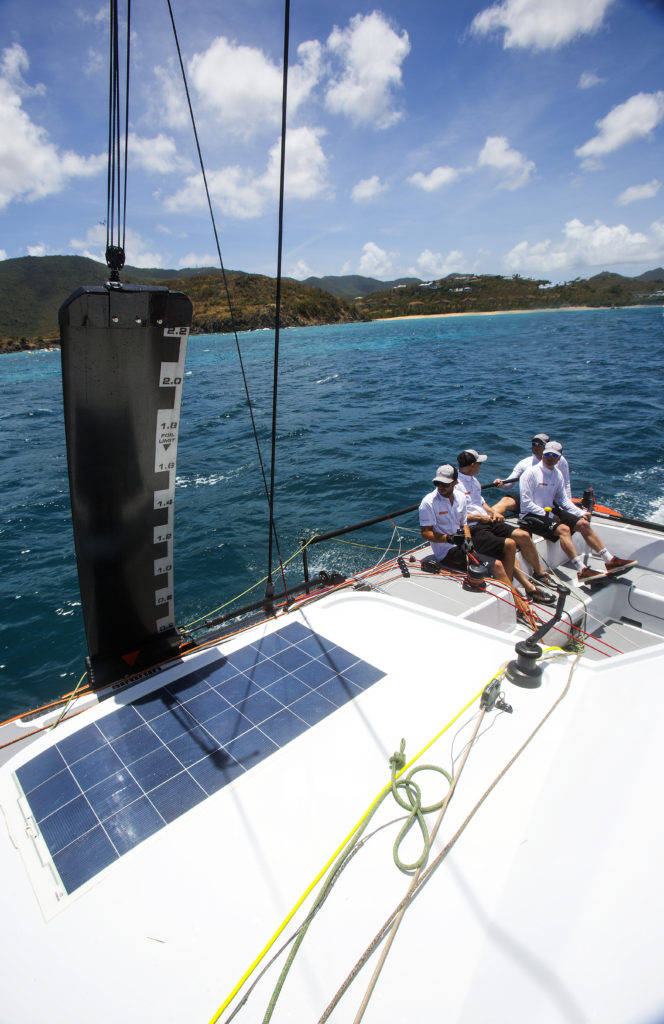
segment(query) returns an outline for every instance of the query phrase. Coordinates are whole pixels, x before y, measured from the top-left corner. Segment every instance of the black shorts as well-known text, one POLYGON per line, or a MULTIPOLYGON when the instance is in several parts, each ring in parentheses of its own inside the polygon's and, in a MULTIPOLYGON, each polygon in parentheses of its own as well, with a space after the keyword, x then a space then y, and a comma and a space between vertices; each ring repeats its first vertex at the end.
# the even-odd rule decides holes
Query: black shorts
POLYGON ((529 513, 520 518, 521 525, 531 533, 534 533, 545 538, 553 542, 557 541, 559 538, 556 532, 559 524, 557 520, 549 518, 547 515, 542 515, 534 513, 529 513))
POLYGON ((554 504, 553 509, 554 514, 558 517, 561 522, 567 525, 572 533, 576 530, 580 518, 571 513, 559 506, 555 505, 554 504))
POLYGON ((516 525, 498 521, 493 523, 478 523, 470 528, 475 549, 483 555, 492 556, 495 560, 503 557, 505 539, 510 537, 517 527, 516 525))

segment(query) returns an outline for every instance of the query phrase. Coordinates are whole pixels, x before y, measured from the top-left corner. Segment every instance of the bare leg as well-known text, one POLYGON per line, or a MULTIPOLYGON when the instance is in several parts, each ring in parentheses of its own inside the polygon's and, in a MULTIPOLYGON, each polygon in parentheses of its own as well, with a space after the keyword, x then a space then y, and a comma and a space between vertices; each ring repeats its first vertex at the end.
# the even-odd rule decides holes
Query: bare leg
POLYGON ((495 505, 492 506, 493 511, 504 516, 508 511, 518 511, 518 504, 515 498, 505 494, 495 505))
POLYGON ((575 529, 584 539, 588 544, 591 549, 595 552, 601 551, 605 546, 593 529, 588 521, 584 519, 579 519, 578 523, 575 529))
POLYGON ((511 538, 506 538, 504 542, 502 556, 501 560, 506 574, 511 583, 515 568, 516 553, 517 547, 515 541, 511 538))
POLYGON ((521 612, 535 629, 537 624, 529 605, 518 593, 513 586, 506 572, 502 562, 496 559, 493 569, 493 575, 495 579, 504 584, 511 589, 517 610, 521 612))
POLYGON ((539 574, 543 572, 537 549, 529 533, 525 530, 519 528, 513 531, 512 536, 520 552, 535 573, 539 574))
POLYGON ((573 543, 571 533, 569 529, 565 524, 559 523, 556 529, 556 533, 560 543, 561 548, 570 560, 579 557, 576 549, 573 543))

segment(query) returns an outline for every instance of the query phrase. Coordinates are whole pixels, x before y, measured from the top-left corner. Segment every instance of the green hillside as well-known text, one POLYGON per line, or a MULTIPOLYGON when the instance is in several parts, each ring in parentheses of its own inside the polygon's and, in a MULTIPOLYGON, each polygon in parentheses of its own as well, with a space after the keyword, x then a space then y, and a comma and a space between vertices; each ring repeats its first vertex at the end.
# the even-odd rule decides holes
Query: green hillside
MULTIPOLYGON (((553 286, 547 281, 494 275, 452 274, 445 278, 424 283, 410 278, 386 283, 358 276, 311 278, 304 282, 284 278, 282 285, 281 325, 286 326, 339 323, 411 315, 560 308, 573 306, 610 307, 664 302, 664 269, 659 268, 631 278, 607 272, 553 286)), ((106 265, 78 256, 48 256, 0 260, 0 352, 39 347, 58 340, 57 310, 70 294, 83 284, 102 284, 109 278, 106 265)), ((226 272, 233 315, 231 319, 221 271, 210 268, 175 270, 125 268, 121 275, 124 283, 164 285, 188 293, 194 306, 193 333, 220 333, 275 327, 276 281, 266 276, 233 271, 226 272)))
POLYGON ((417 285, 399 285, 387 291, 374 292, 357 301, 356 307, 370 319, 410 315, 433 315, 446 313, 479 312, 557 308, 576 306, 595 307, 625 306, 664 302, 664 277, 655 279, 648 273, 638 278, 629 278, 610 273, 602 273, 589 279, 580 279, 553 286, 547 281, 523 278, 518 275, 508 278, 492 275, 452 275, 448 278, 417 285))
POLYGON ((417 285, 421 282, 419 278, 402 278, 386 282, 357 275, 340 276, 308 277, 303 283, 322 288, 334 295, 347 301, 353 302, 373 292, 388 290, 400 285, 409 284, 417 285))
MULTIPOLYGON (((59 339, 57 309, 80 285, 102 285, 109 277, 107 266, 79 256, 45 256, 0 261, 0 341, 4 351, 19 350, 59 339)), ((177 270, 145 269, 125 267, 121 275, 123 283, 168 285, 171 289, 186 291, 194 306, 193 333, 212 333, 229 331, 233 328, 221 272, 212 268, 177 270)), ((282 282, 282 326, 346 322, 361 319, 362 315, 354 307, 321 289, 287 279, 282 282)), ((226 274, 237 331, 275 326, 275 279, 231 271, 226 274)))

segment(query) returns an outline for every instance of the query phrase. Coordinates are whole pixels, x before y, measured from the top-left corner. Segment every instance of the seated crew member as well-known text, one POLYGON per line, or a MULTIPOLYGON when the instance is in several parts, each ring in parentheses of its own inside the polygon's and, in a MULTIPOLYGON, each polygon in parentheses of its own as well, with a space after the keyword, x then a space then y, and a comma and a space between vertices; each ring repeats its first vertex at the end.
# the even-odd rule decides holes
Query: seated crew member
MULTIPOLYGON (((430 544, 432 551, 440 566, 446 569, 465 572, 467 568, 467 554, 452 538, 462 532, 466 541, 471 541, 471 534, 467 522, 467 505, 464 493, 455 490, 458 474, 457 469, 447 463, 439 467, 433 481, 436 488, 424 497, 419 508, 419 519, 422 538, 430 544)), ((491 573, 495 579, 503 583, 512 591, 517 609, 517 621, 532 627, 536 625, 527 602, 514 590, 501 561, 490 556, 483 557, 491 565, 491 573)))
POLYGON ((549 446, 556 449, 560 454, 560 458, 558 461, 557 466, 563 477, 566 492, 569 498, 572 499, 572 494, 569 465, 568 462, 562 453, 563 453, 563 445, 558 441, 548 441, 549 446))
POLYGON ((503 516, 490 507, 484 499, 477 476, 487 456, 471 449, 466 449, 457 456, 459 475, 455 489, 465 494, 467 505, 467 518, 475 548, 482 554, 500 558, 510 581, 515 577, 524 588, 527 598, 545 604, 556 603, 553 594, 542 590, 532 583, 516 562, 517 548, 531 567, 534 578, 539 582, 550 583, 550 577, 542 568, 537 550, 530 534, 515 524, 506 523, 503 516))
MULTIPOLYGON (((504 490, 511 490, 525 471, 535 465, 541 460, 544 447, 549 440, 549 435, 545 433, 534 434, 531 444, 531 455, 519 461, 505 480, 501 479, 494 480, 491 486, 500 488, 504 490)), ((520 506, 520 496, 518 492, 512 495, 504 495, 493 507, 495 511, 503 515, 510 511, 518 513, 520 506)))
POLYGON ((590 525, 590 513, 574 505, 565 492, 563 477, 556 465, 561 455, 550 443, 544 447, 541 463, 528 469, 520 478, 521 521, 529 530, 552 541, 559 541, 562 549, 575 566, 579 583, 602 577, 602 573, 585 566, 573 543, 572 534, 576 531, 585 539, 592 551, 602 557, 607 571, 630 567, 637 564, 636 560, 628 560, 617 558, 610 553, 590 525), (558 510, 556 514, 546 512, 547 508, 558 510))

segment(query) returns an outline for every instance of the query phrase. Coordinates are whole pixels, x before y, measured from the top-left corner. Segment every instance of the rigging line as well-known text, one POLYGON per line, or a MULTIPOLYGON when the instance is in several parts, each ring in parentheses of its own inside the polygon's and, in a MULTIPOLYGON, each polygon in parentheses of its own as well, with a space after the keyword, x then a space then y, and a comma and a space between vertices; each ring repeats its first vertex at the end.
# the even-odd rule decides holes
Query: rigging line
POLYGON ((319 1019, 317 1024, 325 1024, 343 996, 359 973, 364 965, 383 939, 397 916, 416 898, 423 886, 427 883, 463 833, 470 822, 513 765, 533 740, 569 692, 574 671, 579 661, 578 653, 572 662, 565 686, 560 694, 548 711, 527 737, 516 752, 485 790, 454 834, 436 857, 421 875, 415 888, 407 894, 393 910, 356 963, 319 1019))
POLYGON ((116 132, 116 104, 118 57, 118 17, 117 0, 111 0, 110 6, 109 55, 109 97, 108 120, 108 159, 107 182, 107 250, 114 240, 115 210, 116 164, 114 157, 116 132))
MULTIPOLYGON (((424 862, 418 868, 412 879, 403 905, 394 919, 388 936, 380 957, 354 1020, 354 1024, 360 1024, 390 950, 398 929, 404 916, 424 870, 424 862)), ((475 741, 486 712, 487 708, 482 706, 474 731, 468 744, 458 770, 451 781, 450 787, 438 815, 430 836, 430 843, 432 846, 453 795, 459 779, 475 741)))
MULTIPOLYGON (((258 955, 210 1020, 209 1024, 216 1023, 274 944, 276 940, 316 886, 328 871, 340 854, 383 798, 391 789, 391 779, 379 792, 363 815, 346 836, 304 892, 260 953, 258 955)), ((486 686, 472 697, 443 728, 438 731, 394 776, 397 780, 416 763, 424 754, 481 696, 486 686)), ((502 672, 505 665, 493 676, 488 685, 502 672)))
MULTIPOLYGON (((290 7, 290 0, 285 0, 284 11, 284 33, 282 93, 280 172, 277 261, 274 358, 273 377, 272 437, 269 503, 270 527, 268 553, 268 573, 269 579, 266 591, 266 597, 272 597, 274 592, 272 581, 272 539, 274 527, 274 502, 278 382, 281 302, 281 298, 285 173, 288 76, 290 7)), ((287 588, 282 566, 282 575, 285 591, 287 588)))
POLYGON ((118 0, 111 0, 110 6, 109 53, 108 158, 106 236, 106 261, 111 271, 110 278, 111 282, 119 282, 119 271, 124 265, 124 249, 126 238, 127 186, 129 115, 130 56, 131 48, 131 0, 127 0, 126 28, 124 130, 124 141, 122 135, 120 72, 120 25, 118 13, 118 0), (124 161, 121 153, 124 144, 124 161))
MULTIPOLYGON (((232 324, 235 342, 252 428, 266 500, 270 500, 266 474, 247 379, 236 326, 236 320, 230 293, 230 288, 222 256, 218 232, 210 195, 208 183, 186 74, 172 8, 171 0, 167 0, 168 7, 184 88, 205 191, 226 298, 232 324)), ((278 555, 280 550, 276 533, 276 528, 271 518, 271 529, 274 529, 275 539, 278 555)))
POLYGON ((125 127, 124 150, 124 178, 122 191, 123 197, 122 229, 121 246, 124 252, 125 247, 126 233, 127 185, 128 177, 127 171, 128 167, 128 144, 129 122, 129 94, 130 72, 131 32, 131 0, 127 0, 127 36, 126 59, 125 98, 125 127))

